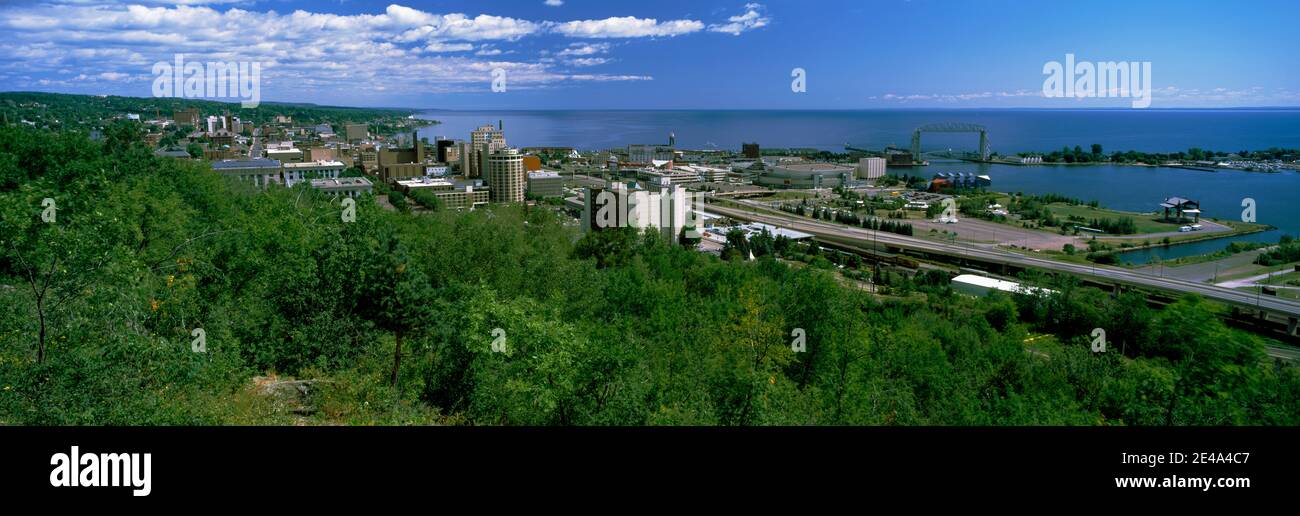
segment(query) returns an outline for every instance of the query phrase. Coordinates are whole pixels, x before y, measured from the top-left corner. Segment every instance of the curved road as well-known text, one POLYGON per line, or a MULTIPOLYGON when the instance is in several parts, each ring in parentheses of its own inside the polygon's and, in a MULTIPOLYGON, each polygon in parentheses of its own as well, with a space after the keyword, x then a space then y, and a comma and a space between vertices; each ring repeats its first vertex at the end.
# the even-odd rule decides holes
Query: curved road
POLYGON ((906 236, 799 218, 789 215, 765 214, 708 204, 705 210, 738 219, 755 221, 796 230, 819 236, 852 239, 867 242, 873 241, 900 248, 954 256, 975 258, 982 261, 1070 273, 1078 276, 1100 278, 1112 282, 1146 287, 1181 293, 1196 293, 1207 298, 1244 307, 1251 307, 1292 318, 1300 317, 1300 302, 1253 294, 1236 290, 1172 278, 1156 277, 1124 269, 1099 265, 1085 265, 1032 257, 987 247, 936 242, 906 236))

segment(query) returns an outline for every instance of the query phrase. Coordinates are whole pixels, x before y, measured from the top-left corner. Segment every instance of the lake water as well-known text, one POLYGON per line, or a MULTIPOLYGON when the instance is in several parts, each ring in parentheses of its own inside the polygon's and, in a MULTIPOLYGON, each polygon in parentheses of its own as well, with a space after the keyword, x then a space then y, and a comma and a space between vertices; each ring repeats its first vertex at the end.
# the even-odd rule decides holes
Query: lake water
POLYGON ((1254 199, 1256 211, 1256 222, 1276 226, 1277 230, 1235 237, 1121 253, 1120 258, 1127 263, 1145 263, 1155 256, 1168 259, 1220 251, 1231 241, 1276 242, 1283 233, 1300 234, 1300 172, 1260 173, 1233 171, 1208 172, 1170 168, 1100 165, 1078 166, 1023 166, 979 164, 931 160, 931 166, 891 169, 891 173, 920 175, 927 178, 940 171, 978 172, 992 177, 992 189, 1005 192, 1033 194, 1059 193, 1085 201, 1097 200, 1103 206, 1114 209, 1144 213, 1160 210, 1159 205, 1166 197, 1175 196, 1200 201, 1204 217, 1241 221, 1244 199, 1254 199))
MULTIPOLYGON (((665 143, 668 133, 675 132, 679 147, 695 149, 716 148, 739 150, 742 142, 757 142, 766 147, 803 147, 842 152, 845 143, 876 149, 891 145, 909 148, 913 129, 928 123, 961 122, 985 125, 992 150, 1005 154, 1057 150, 1065 146, 1101 144, 1105 150, 1174 151, 1197 147, 1231 152, 1276 147, 1300 148, 1300 109, 1240 110, 1018 110, 957 110, 921 109, 907 110, 811 111, 667 111, 645 110, 611 111, 431 111, 418 115, 442 123, 420 130, 421 136, 466 139, 475 127, 502 121, 508 142, 513 146, 571 146, 583 149, 606 149, 634 143, 665 143)), ((978 146, 976 134, 926 134, 921 138, 924 150, 958 149, 973 150, 978 146)))
MULTIPOLYGON (((1101 144, 1106 152, 1125 150, 1168 152, 1197 147, 1231 152, 1275 147, 1300 148, 1300 109, 1210 110, 927 110, 791 111, 432 111, 418 115, 441 123, 421 129, 420 136, 468 139, 470 131, 481 125, 502 122, 507 140, 511 146, 568 146, 583 149, 608 149, 635 143, 665 143, 670 132, 675 133, 678 148, 739 150, 741 142, 757 142, 764 147, 803 147, 842 152, 846 143, 875 150, 889 145, 909 148, 912 130, 927 123, 962 122, 986 126, 992 151, 1007 154, 1101 144)), ((1153 212, 1165 197, 1178 196, 1201 201, 1204 216, 1240 220, 1242 199, 1255 199, 1258 222, 1278 226, 1278 231, 1122 254, 1124 261, 1144 262, 1155 256, 1170 258, 1220 250, 1231 240, 1274 241, 1283 233, 1300 234, 1300 174, 1289 172, 1274 174, 1225 171, 1207 172, 1179 169, 1123 166, 1032 166, 989 165, 931 160, 931 166, 913 170, 891 168, 891 173, 915 173, 927 178, 937 172, 975 172, 991 175, 995 190, 1038 194, 1057 193, 1085 200, 1098 200, 1104 207, 1135 212, 1153 212)), ((977 134, 928 134, 922 137, 922 150, 974 151, 978 145, 977 134)))

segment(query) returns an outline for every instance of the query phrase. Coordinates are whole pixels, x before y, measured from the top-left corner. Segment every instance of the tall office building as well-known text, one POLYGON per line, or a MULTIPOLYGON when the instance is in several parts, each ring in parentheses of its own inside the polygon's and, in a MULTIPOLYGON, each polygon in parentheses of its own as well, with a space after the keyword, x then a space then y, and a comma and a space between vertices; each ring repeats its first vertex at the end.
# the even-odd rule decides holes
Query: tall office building
POLYGON ((527 178, 524 168, 522 157, 517 149, 506 148, 495 152, 489 155, 486 160, 486 176, 493 202, 522 202, 525 197, 525 192, 527 185, 527 178))
POLYGON ((460 174, 468 178, 477 177, 478 160, 475 155, 474 146, 468 142, 460 142, 455 146, 458 160, 460 164, 460 174))
POLYGON ((444 163, 449 162, 451 158, 448 157, 447 150, 450 148, 455 146, 456 142, 452 140, 440 136, 435 139, 436 161, 444 163))
POLYGON ((475 177, 482 178, 486 177, 487 162, 490 156, 497 151, 508 148, 500 122, 498 126, 484 125, 472 131, 469 149, 471 156, 462 156, 462 163, 469 166, 462 166, 462 173, 469 177, 475 177))
POLYGON ((498 121, 496 127, 489 125, 483 125, 469 133, 469 147, 473 152, 471 168, 468 177, 474 177, 487 178, 487 157, 500 150, 506 148, 506 133, 502 132, 502 127, 498 121))
POLYGON ((489 125, 484 125, 471 132, 471 143, 475 145, 485 144, 490 152, 506 148, 506 142, 502 128, 489 125))

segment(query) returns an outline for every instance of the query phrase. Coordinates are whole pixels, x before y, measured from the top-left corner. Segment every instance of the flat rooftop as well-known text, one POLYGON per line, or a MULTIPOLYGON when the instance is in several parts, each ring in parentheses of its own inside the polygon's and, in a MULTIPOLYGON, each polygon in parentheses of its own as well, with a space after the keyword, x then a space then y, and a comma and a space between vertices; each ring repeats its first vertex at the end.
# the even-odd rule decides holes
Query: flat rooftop
POLYGON ((812 234, 802 232, 761 223, 748 223, 736 227, 745 231, 751 236, 759 234, 765 229, 774 237, 781 236, 794 240, 800 240, 812 238, 812 234))
POLYGON ((783 164, 775 165, 779 168, 795 171, 807 172, 830 171, 847 171, 854 168, 846 166, 830 163, 798 163, 794 164, 783 164))
POLYGON ((359 177, 349 177, 347 178, 338 178, 316 179, 311 180, 311 186, 315 188, 329 189, 338 188, 361 187, 371 187, 372 183, 368 179, 359 177))
POLYGON ((414 177, 407 179, 398 179, 396 183, 403 186, 419 188, 420 187, 446 186, 448 187, 453 186, 453 183, 444 179, 436 179, 424 177, 414 177))
POLYGON ((280 168, 283 164, 278 160, 263 158, 241 158, 239 159, 229 159, 213 162, 212 165, 213 170, 236 169, 261 168, 280 168))
POLYGON ((952 279, 953 283, 972 285, 989 289, 1012 293, 1039 294, 1049 294, 1055 292, 1049 289, 1034 287, 1028 287, 1016 282, 1003 280, 971 274, 963 274, 957 276, 952 279))
POLYGON ((287 169, 301 168, 330 167, 341 167, 346 166, 341 161, 327 160, 314 161, 297 163, 284 163, 282 166, 287 169))

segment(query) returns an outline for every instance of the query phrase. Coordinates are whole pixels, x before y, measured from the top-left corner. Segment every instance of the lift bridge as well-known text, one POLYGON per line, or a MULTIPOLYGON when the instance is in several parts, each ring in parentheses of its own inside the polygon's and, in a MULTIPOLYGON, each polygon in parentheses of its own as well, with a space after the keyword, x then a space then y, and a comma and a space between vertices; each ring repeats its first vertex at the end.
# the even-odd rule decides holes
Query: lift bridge
POLYGON ((921 133, 925 132, 938 133, 948 133, 979 132, 979 160, 988 161, 991 153, 987 136, 987 129, 981 125, 965 123, 936 123, 922 126, 913 131, 911 147, 913 162, 921 163, 921 153, 920 149, 921 133))

